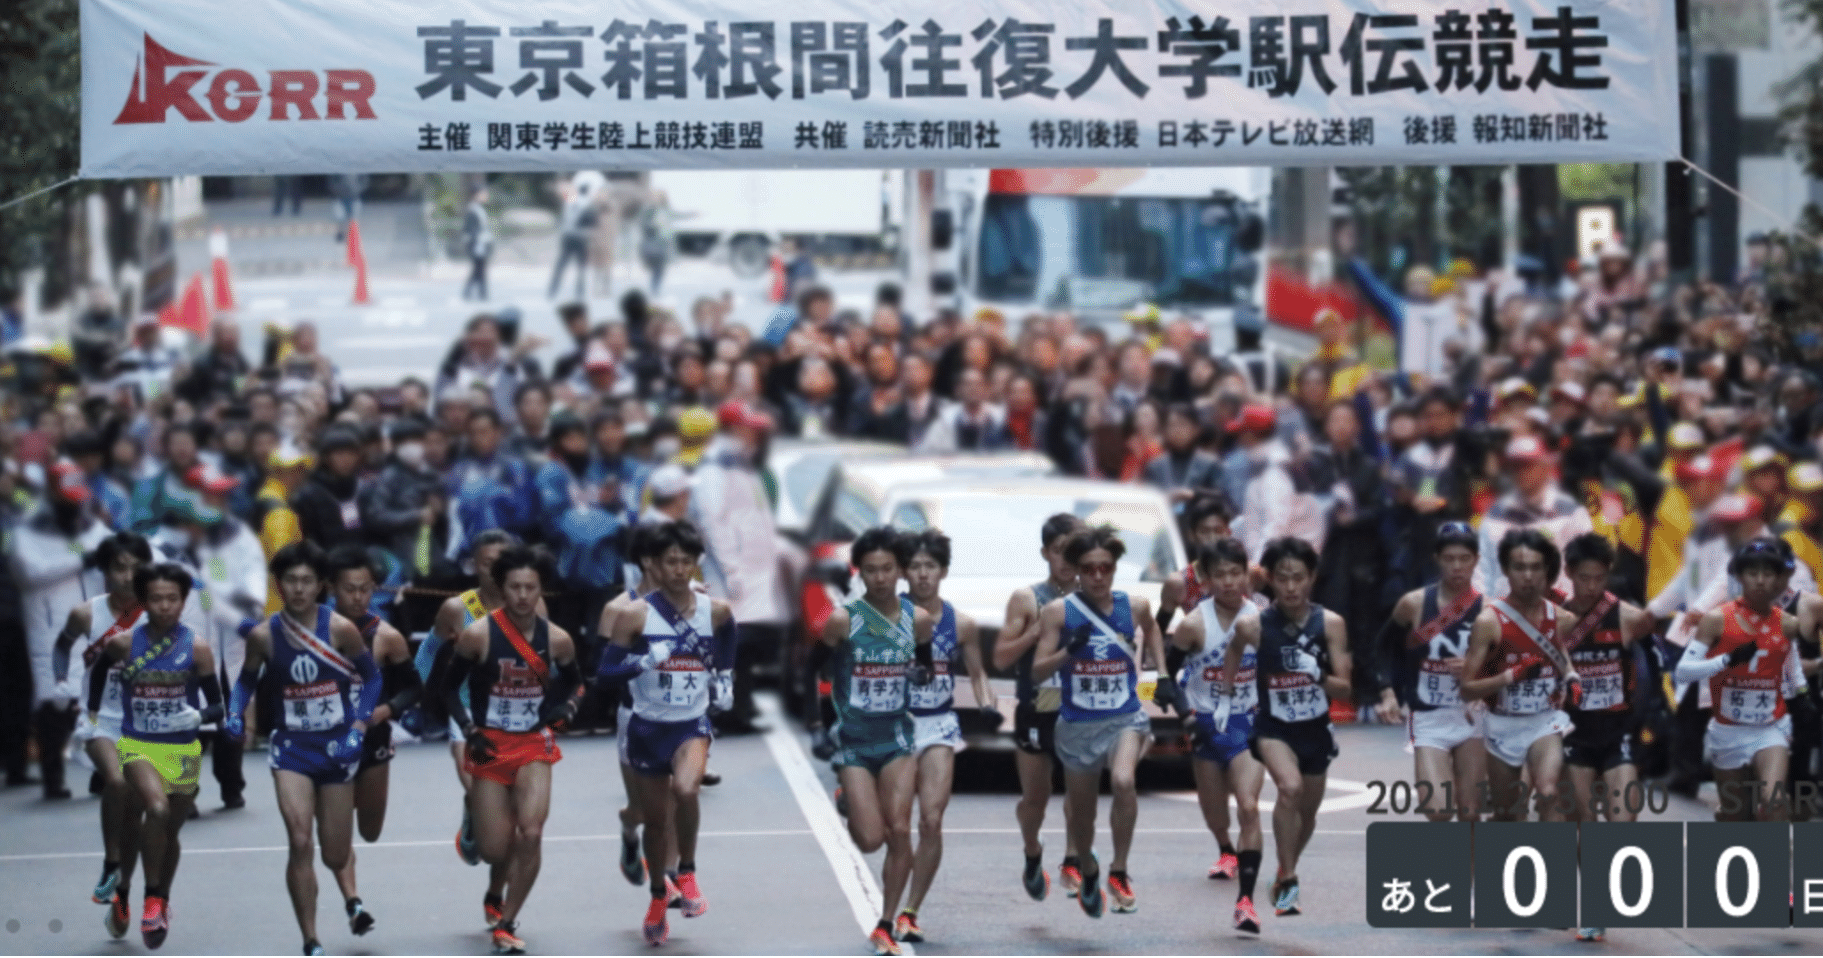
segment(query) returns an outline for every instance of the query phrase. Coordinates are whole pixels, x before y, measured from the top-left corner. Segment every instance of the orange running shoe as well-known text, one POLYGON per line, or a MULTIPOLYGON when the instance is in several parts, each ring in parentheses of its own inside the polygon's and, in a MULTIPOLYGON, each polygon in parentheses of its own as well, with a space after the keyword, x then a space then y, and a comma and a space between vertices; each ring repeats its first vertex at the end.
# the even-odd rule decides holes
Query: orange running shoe
POLYGON ((116 892, 112 900, 106 917, 104 921, 104 926, 111 938, 119 940, 124 937, 130 927, 130 914, 125 896, 120 892, 116 892))
POLYGON ((681 899, 681 910, 685 918, 696 918, 707 912, 708 904, 698 885, 695 872, 680 873, 675 884, 681 899))
POLYGON ((921 943, 925 940, 918 924, 916 914, 909 910, 901 912, 895 921, 894 930, 894 937, 899 941, 915 943, 921 943))
POLYGON ((668 940, 668 930, 667 900, 664 896, 651 899, 642 924, 642 932, 648 944, 655 947, 662 945, 668 940))
POLYGON ((1066 895, 1073 898, 1079 895, 1082 885, 1082 876, 1077 857, 1066 857, 1059 867, 1060 883, 1066 895))
POLYGON ((484 898, 484 917, 486 925, 490 930, 495 928, 500 924, 502 917, 502 907, 503 903, 500 897, 488 894, 484 898))
POLYGON ((1132 913, 1137 911, 1137 901, 1132 889, 1129 876, 1124 873, 1109 872, 1107 883, 1110 894, 1110 906, 1114 913, 1132 913))
POLYGON ((902 951, 894 940, 892 932, 888 928, 882 927, 876 927, 869 936, 869 941, 873 948, 874 955, 884 958, 894 957, 902 955, 902 951))
POLYGON ((1238 857, 1232 853, 1223 853, 1215 864, 1209 869, 1208 878, 1214 880, 1233 880, 1238 874, 1238 857))
POLYGON ((493 947, 493 953, 497 955, 523 955, 526 950, 525 942, 516 936, 517 922, 501 921, 492 931, 491 935, 493 947))
POLYGON ((141 924, 142 937, 147 948, 156 950, 161 947, 167 936, 169 928, 169 912, 167 900, 161 896, 146 895, 141 924))
POLYGON ((1251 897, 1243 896, 1237 902, 1234 913, 1234 926, 1237 930, 1254 934, 1259 934, 1261 929, 1256 911, 1251 897))

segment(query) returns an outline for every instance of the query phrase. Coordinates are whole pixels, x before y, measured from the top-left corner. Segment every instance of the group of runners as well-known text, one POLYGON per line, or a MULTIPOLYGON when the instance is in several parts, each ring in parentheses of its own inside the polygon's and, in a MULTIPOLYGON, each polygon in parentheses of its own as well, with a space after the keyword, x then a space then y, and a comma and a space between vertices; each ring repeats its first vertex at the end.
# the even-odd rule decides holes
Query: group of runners
MULTIPOLYGON (((143 863, 142 937, 150 948, 165 941, 182 828, 196 797, 203 726, 243 737, 251 704, 265 712, 276 793, 290 842, 286 880, 307 954, 318 954, 316 856, 334 873, 354 935, 375 927, 356 885, 353 832, 377 841, 386 817, 392 721, 429 695, 445 709, 466 812, 455 845, 466 862, 490 866, 482 907, 496 953, 523 953, 518 916, 537 878, 560 731, 592 684, 620 696, 619 753, 627 794, 619 870, 652 893, 641 931, 654 947, 668 940, 670 910, 692 919, 708 911, 695 860, 713 712, 730 706, 737 630, 728 606, 701 590, 702 535, 682 521, 639 525, 629 546, 640 581, 606 603, 597 628, 607 641, 594 677, 584 676, 572 637, 544 616, 545 560, 500 532, 476 539, 477 589, 449 599, 414 659, 404 636, 369 612, 376 575, 362 551, 288 545, 270 561, 283 608, 245 629, 246 661, 225 700, 210 651, 182 621, 192 579, 129 532, 105 540, 96 554, 108 591, 69 613, 57 666, 85 670, 88 699, 78 738, 101 772, 104 871, 93 892, 114 938, 128 933, 134 867, 143 863)), ((1041 837, 1058 762, 1066 787, 1059 885, 1092 918, 1139 908, 1128 860, 1138 811, 1135 771, 1154 739, 1144 699, 1184 717, 1201 808, 1220 852, 1207 877, 1237 882, 1234 928, 1261 932, 1255 893, 1264 853, 1260 792, 1271 777, 1276 870, 1266 900, 1280 918, 1301 913, 1298 863, 1312 836, 1336 748, 1329 703, 1351 698, 1351 646, 1341 616, 1311 602, 1319 556, 1295 537, 1270 542, 1256 568, 1219 513, 1192 518, 1191 567, 1168 583, 1159 609, 1112 586, 1126 547, 1116 530, 1057 514, 1039 530, 1048 578, 1013 593, 990 662, 1013 671, 1023 890, 1042 901, 1052 888, 1041 837), (1110 781, 1111 854, 1104 867, 1094 844, 1103 771, 1110 781)), ((1536 528, 1511 529, 1498 543, 1499 596, 1473 587, 1482 538, 1464 523, 1446 523, 1435 538, 1439 581, 1402 597, 1372 648, 1379 690, 1360 704, 1407 728, 1422 812, 1434 820, 1632 820, 1640 808, 1631 746, 1654 682, 1652 620, 1607 590, 1615 552, 1599 534, 1558 544, 1536 528), (1573 590, 1552 591, 1563 571, 1573 590)), ((824 621, 808 661, 813 678, 828 674, 835 723, 811 734, 835 769, 850 836, 864 853, 884 847, 882 912, 869 942, 878 955, 924 939, 918 915, 941 862, 943 821, 962 737, 955 684, 964 679, 987 726, 1002 722, 976 623, 941 597, 952 548, 940 530, 863 532, 850 551, 862 588, 824 621)), ((1697 616, 1671 680, 1700 684, 1714 711, 1704 748, 1720 783, 1785 781, 1793 720, 1817 663, 1797 650, 1823 626, 1823 598, 1789 590, 1794 556, 1780 539, 1750 540, 1727 567, 1733 600, 1697 616)), ((1727 817, 1781 818, 1788 810, 1770 794, 1727 817)))

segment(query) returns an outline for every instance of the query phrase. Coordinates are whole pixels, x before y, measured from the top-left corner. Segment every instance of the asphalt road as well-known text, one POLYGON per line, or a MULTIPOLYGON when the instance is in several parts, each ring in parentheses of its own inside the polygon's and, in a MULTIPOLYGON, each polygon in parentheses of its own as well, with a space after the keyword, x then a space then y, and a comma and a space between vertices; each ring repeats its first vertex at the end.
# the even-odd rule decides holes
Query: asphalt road
MULTIPOLYGON (((921 916, 928 939, 923 954, 1219 954, 1686 953, 1823 954, 1823 931, 1613 930, 1605 946, 1579 945, 1556 931, 1399 931, 1368 928, 1365 918, 1364 839, 1368 780, 1409 776, 1410 761, 1394 728, 1347 728, 1317 833, 1302 868, 1306 914, 1285 920, 1263 915, 1264 934, 1255 940, 1230 931, 1233 885, 1203 877, 1216 849, 1178 775, 1147 774, 1130 868, 1141 910, 1092 921, 1056 890, 1043 904, 1028 900, 1018 884, 1021 856, 1005 755, 963 755, 960 787, 947 815, 945 863, 921 916)), ((848 842, 827 797, 834 778, 806 754, 794 729, 782 724, 769 734, 717 741, 711 764, 726 780, 705 792, 699 872, 711 909, 698 920, 674 918, 669 953, 860 954, 866 951, 862 924, 877 893, 878 853, 863 860, 848 842)), ((450 846, 460 803, 447 749, 441 743, 403 746, 394 764, 391 810, 381 842, 357 845, 362 894, 379 927, 361 940, 346 933, 330 875, 319 867, 323 939, 332 954, 479 954, 489 947, 479 909, 485 874, 462 864, 450 846)), ((522 916, 522 934, 536 954, 647 952, 638 929, 647 893, 623 882, 614 865, 621 787, 611 738, 574 736, 563 740, 565 759, 556 769, 543 872, 522 916)), ((284 841, 263 753, 248 754, 248 808, 223 812, 212 782, 205 780, 202 816, 184 830, 185 851, 172 898, 173 929, 165 950, 182 954, 290 953, 300 942, 284 891, 284 841)), ((95 799, 45 805, 30 788, 0 794, 0 953, 127 954, 143 952, 137 934, 111 942, 100 927, 103 911, 86 898, 100 866, 95 799)), ((1061 843, 1060 797, 1047 824, 1047 865, 1053 866, 1061 843)), ((1708 805, 1675 798, 1667 818, 1707 819, 1708 805)))

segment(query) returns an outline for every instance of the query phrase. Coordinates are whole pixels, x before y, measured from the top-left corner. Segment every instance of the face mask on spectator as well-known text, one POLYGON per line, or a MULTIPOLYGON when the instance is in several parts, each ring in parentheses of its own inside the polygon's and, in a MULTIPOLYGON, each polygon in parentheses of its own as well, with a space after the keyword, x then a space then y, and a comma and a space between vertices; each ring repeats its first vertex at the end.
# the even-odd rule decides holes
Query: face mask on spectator
POLYGON ((424 445, 420 442, 408 442, 398 446, 395 451, 400 461, 411 468, 421 468, 425 460, 424 445))

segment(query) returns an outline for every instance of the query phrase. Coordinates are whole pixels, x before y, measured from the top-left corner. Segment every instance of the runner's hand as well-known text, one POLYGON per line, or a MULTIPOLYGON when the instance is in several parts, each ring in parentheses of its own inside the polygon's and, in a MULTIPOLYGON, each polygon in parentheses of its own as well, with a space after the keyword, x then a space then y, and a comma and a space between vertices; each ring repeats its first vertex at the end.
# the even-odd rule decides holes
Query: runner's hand
POLYGON ((1380 700, 1375 707, 1378 719, 1383 724, 1400 724, 1403 719, 1403 710, 1391 688, 1382 689, 1380 700))
POLYGON ((819 760, 828 761, 835 755, 836 746, 827 728, 819 725, 812 729, 810 733, 812 754, 819 760))
POLYGON ((573 720, 580 703, 579 697, 573 696, 565 700, 557 702, 548 702, 543 709, 541 716, 541 722, 546 726, 554 730, 559 730, 573 720))
POLYGON ((1514 682, 1530 680, 1538 677, 1546 663, 1542 657, 1532 653, 1525 653, 1520 656, 1516 663, 1508 668, 1508 672, 1514 682))
POLYGON ((1157 679, 1153 697, 1154 703, 1164 710, 1177 713, 1181 715, 1185 712, 1182 696, 1174 678, 1168 675, 1162 675, 1157 679))
POLYGON ((648 651, 639 661, 642 669, 649 671, 658 669, 671 657, 674 644, 667 640, 662 640, 657 642, 650 643, 648 651))
POLYGON ((331 758, 346 762, 354 760, 361 755, 364 736, 363 730, 351 727, 344 735, 329 742, 325 749, 331 758))
POLYGON ((496 755, 494 745, 485 731, 478 727, 474 727, 466 735, 466 750, 470 762, 476 764, 483 764, 492 761, 496 755))
POLYGON ((165 729, 171 732, 184 732, 195 731, 203 725, 201 713, 194 708, 186 705, 180 710, 172 714, 163 724, 165 729))
POLYGON ((714 672, 712 682, 711 710, 720 713, 724 713, 734 710, 734 679, 731 670, 724 670, 714 672))
POLYGON ((1747 664, 1759 650, 1756 642, 1749 642, 1738 646, 1729 653, 1727 660, 1730 667, 1737 667, 1747 664))
POLYGON ((928 666, 915 663, 907 667, 906 674, 908 681, 915 686, 925 686, 930 684, 934 677, 934 671, 928 666))
POLYGON ((995 705, 978 705, 975 710, 989 731, 996 731, 1004 722, 1004 716, 995 705))
POLYGON ((245 724, 244 715, 231 710, 223 717, 222 728, 225 735, 231 740, 241 740, 245 734, 245 724))
POLYGON ((1218 733, 1226 731, 1232 707, 1231 697, 1226 695, 1217 695, 1217 704, 1212 716, 1214 725, 1218 733))
POLYGON ((1571 709, 1581 709, 1584 693, 1583 686, 1579 679, 1573 677, 1565 683, 1565 702, 1571 709))
POLYGON ((1077 627, 1071 634, 1067 649, 1073 656, 1080 657, 1087 654, 1093 635, 1093 628, 1085 624, 1077 627))

